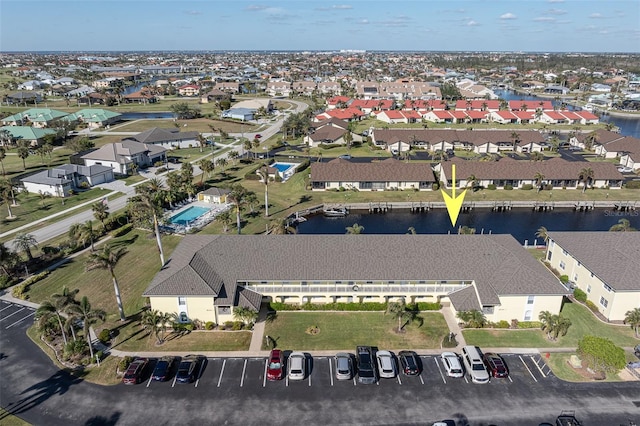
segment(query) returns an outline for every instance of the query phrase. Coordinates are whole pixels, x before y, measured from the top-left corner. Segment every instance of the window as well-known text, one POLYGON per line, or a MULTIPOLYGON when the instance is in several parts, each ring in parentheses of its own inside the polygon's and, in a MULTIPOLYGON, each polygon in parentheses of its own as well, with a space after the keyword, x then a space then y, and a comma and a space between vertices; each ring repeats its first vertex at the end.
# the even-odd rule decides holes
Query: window
POLYGON ((532 310, 527 310, 525 312, 523 320, 526 321, 531 321, 532 317, 532 310))
POLYGON ((550 261, 551 261, 552 257, 552 251, 548 251, 547 256, 547 260, 550 261))
POLYGON ((605 309, 608 305, 608 300, 603 297, 601 297, 600 299, 600 303, 605 309))
POLYGON ((577 267, 580 267, 581 266, 581 262, 578 262, 577 265, 577 267))
POLYGON ((218 310, 218 314, 227 315, 231 314, 231 307, 229 306, 218 306, 217 308, 218 310))
POLYGON ((482 311, 482 313, 486 315, 490 315, 494 313, 494 306, 483 306, 482 311))
POLYGON ((609 286, 607 284, 603 283, 603 287, 607 292, 611 292, 612 290, 613 289, 609 286))
POLYGON ((549 247, 550 249, 554 248, 555 243, 554 242, 552 239, 549 243, 549 247))
POLYGON ((560 261, 559 266, 562 270, 565 270, 566 265, 564 261, 560 261))
POLYGON ((565 256, 569 254, 568 253, 566 250, 562 249, 563 256, 564 254, 565 256))
POLYGON ((591 291, 591 284, 588 284, 587 289, 587 293, 590 293, 591 291))
POLYGON ((186 306, 186 297, 178 297, 178 302, 179 306, 186 306))
POLYGON ((578 276, 579 275, 575 274, 574 275, 573 281, 576 282, 578 281, 578 276))
POLYGON ((535 296, 531 295, 529 297, 528 295, 527 301, 527 305, 532 305, 534 302, 535 296))

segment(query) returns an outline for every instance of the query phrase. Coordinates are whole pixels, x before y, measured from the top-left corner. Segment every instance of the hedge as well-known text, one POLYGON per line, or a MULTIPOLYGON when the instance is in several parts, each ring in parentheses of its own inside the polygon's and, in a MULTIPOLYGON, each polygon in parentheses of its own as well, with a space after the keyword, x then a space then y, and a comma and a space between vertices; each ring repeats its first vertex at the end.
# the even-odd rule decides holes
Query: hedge
POLYGON ((531 190, 533 189, 533 185, 531 184, 524 184, 521 186, 521 190, 531 190))
POLYGON ((573 292, 573 295, 576 300, 583 303, 586 303, 587 299, 587 295, 585 292, 578 288, 575 288, 573 292))
POLYGON ((115 238, 126 234, 132 230, 134 225, 130 223, 123 226, 112 231, 111 232, 111 236, 115 238))
MULTIPOLYGON (((387 311, 387 303, 374 302, 354 303, 336 303, 316 304, 306 303, 302 305, 298 304, 292 304, 276 302, 269 303, 270 310, 277 311, 358 311, 387 311)), ((420 311, 431 311, 440 310, 442 306, 438 303, 421 302, 413 304, 408 304, 407 307, 409 310, 416 309, 420 311)))
POLYGON ((597 313, 599 312, 599 310, 598 308, 592 301, 588 300, 585 303, 585 304, 592 312, 597 313))
POLYGON ((640 189, 640 181, 629 181, 625 183, 625 188, 628 189, 640 189))
POLYGON ((26 293, 31 285, 45 278, 50 274, 50 270, 46 270, 23 281, 20 285, 14 287, 12 290, 12 294, 14 297, 26 300, 28 299, 28 295, 26 293))

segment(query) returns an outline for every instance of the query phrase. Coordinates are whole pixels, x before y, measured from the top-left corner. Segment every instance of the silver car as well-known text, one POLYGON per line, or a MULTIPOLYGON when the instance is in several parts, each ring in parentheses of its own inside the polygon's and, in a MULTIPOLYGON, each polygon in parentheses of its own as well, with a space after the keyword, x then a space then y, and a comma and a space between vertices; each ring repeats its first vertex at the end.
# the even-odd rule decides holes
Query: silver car
POLYGON ((447 376, 457 378, 463 377, 464 373, 459 359, 457 355, 453 352, 443 352, 441 355, 441 359, 445 369, 447 376))
POLYGON ((306 358, 303 352, 293 352, 289 355, 288 362, 288 376, 289 380, 304 380, 305 376, 306 364, 306 358))
POLYGON ((388 351, 384 350, 379 350, 381 351, 377 351, 376 356, 378 364, 378 368, 379 374, 381 378, 395 378, 397 373, 394 359, 392 354, 388 351))
POLYGON ((347 353, 338 353, 335 357, 336 370, 335 374, 337 380, 350 380, 353 376, 353 369, 352 358, 351 354, 347 353))

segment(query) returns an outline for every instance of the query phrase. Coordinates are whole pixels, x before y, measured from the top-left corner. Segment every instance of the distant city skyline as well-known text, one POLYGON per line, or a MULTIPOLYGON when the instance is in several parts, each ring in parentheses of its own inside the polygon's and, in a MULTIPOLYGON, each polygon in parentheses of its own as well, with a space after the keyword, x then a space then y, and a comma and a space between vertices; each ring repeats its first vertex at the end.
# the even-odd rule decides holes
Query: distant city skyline
POLYGON ((463 51, 484 51, 640 53, 640 0, 597 1, 593 0, 531 0, 494 1, 458 0, 438 1, 416 0, 384 1, 380 0, 322 1, 291 0, 287 1, 232 0, 189 1, 138 0, 128 1, 106 0, 37 1, 27 0, 0 0, 0 51, 139 51, 292 50, 463 51))

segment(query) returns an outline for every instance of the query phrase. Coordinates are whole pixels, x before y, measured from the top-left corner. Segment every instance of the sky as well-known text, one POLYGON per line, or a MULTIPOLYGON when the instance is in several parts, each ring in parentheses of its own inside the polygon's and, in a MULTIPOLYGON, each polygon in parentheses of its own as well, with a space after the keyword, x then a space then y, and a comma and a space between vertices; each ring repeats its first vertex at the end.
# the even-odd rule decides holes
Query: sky
POLYGON ((77 0, 69 1, 47 0, 0 0, 0 51, 94 51, 195 50, 321 50, 461 51, 588 52, 640 52, 640 0, 450 0, 442 1, 420 0, 342 0, 334 1, 187 0, 77 0))

